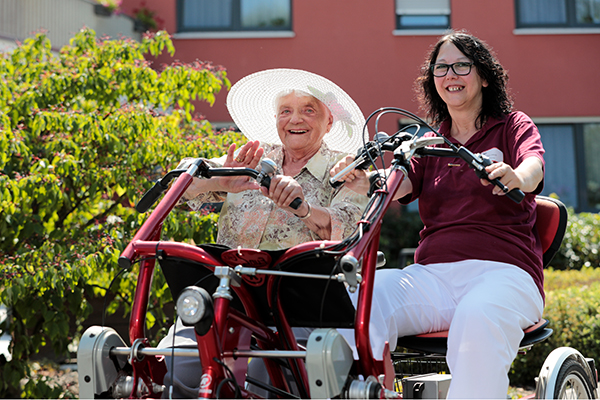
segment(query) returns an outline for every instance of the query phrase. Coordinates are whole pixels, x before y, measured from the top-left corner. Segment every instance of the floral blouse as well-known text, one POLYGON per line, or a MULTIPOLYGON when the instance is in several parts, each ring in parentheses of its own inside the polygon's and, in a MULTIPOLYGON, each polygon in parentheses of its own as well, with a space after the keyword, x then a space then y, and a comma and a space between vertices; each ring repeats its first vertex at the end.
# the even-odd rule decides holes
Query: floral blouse
MULTIPOLYGON (((217 242, 228 247, 257 248, 265 250, 274 250, 285 249, 304 242, 321 239, 313 232, 296 216, 277 207, 274 202, 257 190, 250 190, 239 193, 210 192, 202 194, 188 201, 188 205, 196 211, 203 203, 220 201, 224 201, 219 220, 219 229, 217 242)), ((301 185, 306 199, 312 205, 326 207, 331 217, 331 240, 340 240, 350 235, 354 231, 369 199, 344 187, 333 189, 329 183, 329 170, 346 154, 331 150, 323 143, 320 149, 294 179, 301 185)), ((274 161, 278 167, 277 174, 281 174, 283 158, 282 145, 261 145, 265 150, 264 156, 274 161)), ((208 160, 212 167, 222 166, 226 157, 208 160)))

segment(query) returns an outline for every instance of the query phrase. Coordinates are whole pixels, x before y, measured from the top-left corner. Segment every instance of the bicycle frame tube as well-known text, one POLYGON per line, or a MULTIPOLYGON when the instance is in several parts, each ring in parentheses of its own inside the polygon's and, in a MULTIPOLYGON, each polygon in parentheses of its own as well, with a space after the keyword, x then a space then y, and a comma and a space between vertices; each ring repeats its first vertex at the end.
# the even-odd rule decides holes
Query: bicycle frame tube
MULTIPOLYGON (((370 375, 377 376, 384 373, 383 364, 375 361, 371 349, 369 327, 376 266, 380 230, 382 221, 381 217, 376 219, 375 226, 369 226, 367 231, 354 249, 350 250, 347 254, 351 255, 358 259, 363 259, 362 268, 362 278, 357 305, 355 324, 355 339, 361 371, 366 376, 370 375)), ((388 209, 405 176, 403 170, 393 169, 387 181, 387 188, 389 192, 382 189, 377 190, 375 195, 386 195, 381 206, 374 204, 368 213, 370 213, 388 209)))
MULTIPOLYGON (((140 268, 138 276, 136 289, 130 317, 129 332, 130 343, 133 344, 136 339, 143 338, 145 337, 144 331, 147 308, 152 281, 155 263, 155 258, 145 259, 140 262, 140 268)), ((155 237, 152 239, 157 239, 160 235, 160 229, 154 232, 155 237)))
MULTIPOLYGON (((246 329, 251 332, 256 339, 260 348, 275 350, 276 348, 275 344, 278 343, 278 339, 273 331, 264 325, 257 321, 258 317, 251 318, 252 313, 245 315, 234 309, 230 309, 229 314, 229 319, 233 325, 234 324, 246 329)), ((272 360, 268 359, 263 359, 272 382, 274 386, 290 391, 288 384, 284 377, 283 373, 276 363, 272 360)), ((228 351, 225 351, 223 356, 228 357, 228 351)), ((238 346, 235 350, 242 350, 238 346)), ((230 348, 226 346, 225 348, 230 348)))
POLYGON ((154 210, 119 257, 119 265, 123 268, 129 268, 133 262, 140 255, 134 249, 134 244, 138 241, 143 241, 154 240, 160 237, 160 232, 163 222, 175 206, 194 178, 187 172, 180 175, 180 176, 154 210))
POLYGON ((218 382, 225 377, 222 368, 217 361, 222 352, 222 344, 219 338, 219 334, 215 321, 207 333, 202 336, 196 335, 202 368, 202 374, 200 383, 199 398, 209 398, 213 397, 217 387, 218 382))
MULTIPOLYGON (((137 342, 141 346, 145 346, 149 343, 145 337, 145 320, 155 264, 155 259, 163 223, 165 219, 174 207, 194 178, 188 173, 184 173, 173 185, 169 191, 151 214, 119 257, 119 265, 123 268, 129 268, 136 259, 143 255, 151 258, 141 260, 136 289, 130 317, 129 330, 130 342, 134 347, 137 342), (137 246, 142 243, 146 245, 137 246)), ((151 382, 162 382, 162 379, 158 379, 156 373, 164 375, 165 369, 163 364, 153 357, 145 357, 139 360, 131 359, 134 382, 143 381, 149 393, 154 394, 154 389, 151 382)), ((143 393, 135 393, 140 390, 139 385, 134 385, 132 395, 143 396, 143 393)))
MULTIPOLYGON (((302 397, 310 398, 310 395, 308 382, 309 382, 304 360, 302 359, 290 359, 289 363, 292 373, 298 383, 299 389, 301 391, 302 397)), ((290 338, 288 345, 290 350, 295 351, 299 350, 298 344, 295 339, 295 337, 286 317, 280 301, 280 297, 278 296, 276 305, 281 321, 281 326, 278 326, 278 329, 282 330, 281 334, 285 335, 285 337, 290 338)))

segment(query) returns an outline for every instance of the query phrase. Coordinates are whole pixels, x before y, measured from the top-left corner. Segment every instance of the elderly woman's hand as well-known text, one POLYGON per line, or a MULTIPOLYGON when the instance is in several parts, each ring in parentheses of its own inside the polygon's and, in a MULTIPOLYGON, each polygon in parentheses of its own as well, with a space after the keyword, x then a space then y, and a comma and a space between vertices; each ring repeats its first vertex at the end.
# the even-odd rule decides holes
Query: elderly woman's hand
MULTIPOLYGON (((347 174, 342 178, 345 182, 345 186, 350 189, 357 193, 366 195, 368 192, 370 187, 369 176, 367 171, 358 169, 354 169, 347 174)), ((354 156, 350 155, 342 159, 334 166, 330 172, 330 174, 332 177, 341 171, 354 161, 354 156)))
POLYGON ((276 175, 271 178, 269 189, 262 187, 261 189, 264 195, 268 197, 275 202, 277 206, 295 214, 299 211, 291 209, 290 205, 297 197, 304 201, 304 196, 302 188, 298 182, 293 177, 282 175, 276 175))
MULTIPOLYGON (((242 167, 255 169, 264 153, 264 149, 260 145, 260 141, 249 141, 241 147, 236 155, 236 145, 232 144, 228 149, 226 159, 223 165, 225 167, 242 167)), ((209 180, 218 186, 215 191, 223 191, 231 193, 238 193, 247 190, 257 190, 261 187, 257 182, 249 177, 214 177, 209 180)))
POLYGON ((243 167, 255 169, 260 161, 264 153, 264 149, 260 145, 260 141, 250 141, 245 144, 236 152, 236 145, 232 143, 227 152, 227 156, 223 167, 243 167))
MULTIPOLYGON (((214 177, 210 179, 204 179, 194 178, 191 184, 186 191, 185 198, 190 199, 196 198, 199 194, 209 192, 223 192, 238 193, 247 190, 259 190, 260 186, 256 181, 248 177, 214 177)), ((226 159, 223 165, 225 167, 243 167, 255 169, 264 153, 264 149, 260 145, 259 141, 250 141, 241 147, 236 156, 235 151, 237 146, 233 144, 228 148, 226 159)))

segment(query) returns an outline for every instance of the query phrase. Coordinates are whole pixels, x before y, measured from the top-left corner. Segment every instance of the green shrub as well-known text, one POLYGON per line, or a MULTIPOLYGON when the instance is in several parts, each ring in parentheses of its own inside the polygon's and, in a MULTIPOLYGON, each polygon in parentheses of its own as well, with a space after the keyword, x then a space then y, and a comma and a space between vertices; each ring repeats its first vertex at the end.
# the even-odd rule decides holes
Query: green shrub
POLYGON ((549 322, 549 328, 553 329, 553 335, 545 341, 536 345, 525 355, 518 356, 513 365, 510 376, 512 385, 534 385, 534 379, 539 373, 544 361, 551 351, 562 346, 571 347, 578 350, 585 356, 600 360, 600 269, 590 268, 584 268, 578 271, 559 271, 550 269, 545 271, 546 287, 546 300, 544 316, 549 322))
POLYGON ((569 209, 569 216, 567 228, 562 245, 558 253, 550 264, 556 269, 580 269, 586 267, 595 267, 600 266, 600 214, 585 212, 576 214, 573 209, 569 209))
MULTIPOLYGON (((28 362, 43 346, 50 346, 57 355, 68 355, 68 345, 80 335, 84 321, 91 311, 90 298, 104 295, 118 271, 117 257, 147 216, 137 214, 133 206, 153 181, 185 156, 210 157, 220 154, 229 143, 242 141, 241 134, 216 134, 208 122, 194 116, 194 102, 199 100, 213 104, 216 93, 230 85, 225 71, 206 63, 174 64, 156 72, 143 57, 148 54, 155 56, 166 49, 173 53, 172 41, 165 32, 146 35, 141 43, 129 40, 97 40, 92 30, 82 30, 57 54, 52 53, 49 40, 43 35, 28 39, 10 54, 0 54, 0 301, 11 309, 10 325, 0 327, 12 335, 12 361, 0 364, 0 398, 15 397, 43 398, 60 396, 42 380, 32 379, 28 362), (29 380, 23 389, 19 384, 22 378, 29 380), (173 110, 167 114, 158 110, 173 110)), ((202 242, 214 240, 216 216, 181 209, 174 212, 164 226, 164 237, 202 242)), ((135 266, 113 283, 107 312, 128 311, 136 283, 135 266)), ((148 326, 170 323, 164 318, 163 305, 171 300, 163 277, 158 272, 153 282, 153 298, 148 310, 148 326)))

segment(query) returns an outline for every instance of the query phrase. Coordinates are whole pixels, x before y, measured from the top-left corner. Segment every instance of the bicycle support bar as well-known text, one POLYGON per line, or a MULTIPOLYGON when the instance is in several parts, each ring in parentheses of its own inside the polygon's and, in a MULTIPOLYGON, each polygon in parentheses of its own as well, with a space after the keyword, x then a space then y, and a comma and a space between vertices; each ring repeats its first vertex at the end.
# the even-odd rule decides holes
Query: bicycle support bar
MULTIPOLYGON (((374 362, 370 341, 369 328, 372 297, 374 286, 375 269, 379 244, 380 223, 376 226, 369 226, 364 228, 364 236, 356 246, 346 254, 363 260, 362 280, 355 319, 355 338, 362 374, 378 376, 381 372, 374 362)), ((368 216, 380 209, 387 209, 407 173, 405 167, 398 167, 393 169, 388 178, 386 186, 389 192, 383 189, 377 190, 375 196, 381 196, 382 205, 375 204, 368 210, 367 217, 359 223, 369 220, 368 216)))
MULTIPOLYGON (((235 358, 239 357, 250 358, 254 357, 267 358, 306 358, 306 351, 291 351, 269 350, 235 350, 231 351, 224 351, 222 356, 235 358)), ((198 349, 174 348, 166 348, 162 349, 156 348, 140 348, 134 351, 135 357, 150 356, 166 356, 189 357, 198 357, 199 353, 198 349)), ((109 350, 109 354, 112 356, 128 356, 132 355, 132 348, 128 347, 114 347, 109 350)))

